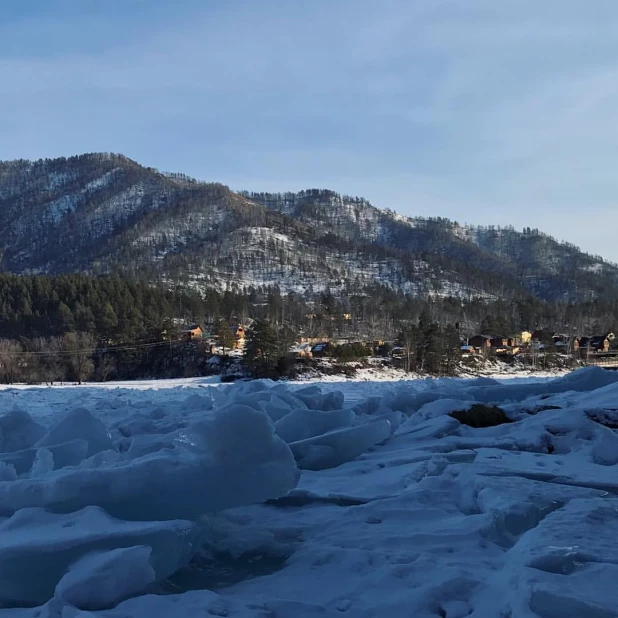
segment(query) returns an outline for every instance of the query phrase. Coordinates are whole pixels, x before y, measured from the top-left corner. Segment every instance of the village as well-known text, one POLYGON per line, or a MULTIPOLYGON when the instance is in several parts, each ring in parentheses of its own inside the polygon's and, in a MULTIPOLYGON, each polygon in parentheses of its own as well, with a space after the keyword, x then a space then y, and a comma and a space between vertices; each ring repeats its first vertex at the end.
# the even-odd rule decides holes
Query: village
POLYGON ((571 356, 582 359, 587 359, 593 356, 603 354, 612 354, 612 343, 615 339, 614 333, 608 332, 601 335, 587 336, 574 336, 542 330, 531 331, 523 331, 511 337, 489 334, 482 334, 471 336, 464 344, 462 341, 462 354, 467 355, 481 354, 510 355, 549 352, 553 352, 571 356))
MULTIPOLYGON (((577 364, 586 364, 604 366, 609 368, 618 367, 618 342, 614 333, 608 332, 598 335, 582 336, 565 334, 548 330, 520 331, 510 336, 491 334, 478 334, 468 337, 460 337, 459 351, 462 361, 469 359, 479 362, 484 359, 502 361, 510 363, 517 359, 525 364, 534 364, 547 357, 570 360, 577 364)), ((395 364, 405 359, 409 353, 404 341, 400 337, 393 340, 341 337, 334 336, 312 337, 299 336, 288 352, 288 356, 297 360, 347 356, 350 360, 354 357, 372 356, 392 359, 395 364), (345 350, 354 351, 345 355, 345 350)), ((252 325, 248 322, 244 325, 234 323, 229 325, 233 335, 233 345, 226 347, 220 342, 213 325, 205 326, 191 325, 182 329, 185 339, 200 343, 210 355, 242 356, 248 331, 252 325)))

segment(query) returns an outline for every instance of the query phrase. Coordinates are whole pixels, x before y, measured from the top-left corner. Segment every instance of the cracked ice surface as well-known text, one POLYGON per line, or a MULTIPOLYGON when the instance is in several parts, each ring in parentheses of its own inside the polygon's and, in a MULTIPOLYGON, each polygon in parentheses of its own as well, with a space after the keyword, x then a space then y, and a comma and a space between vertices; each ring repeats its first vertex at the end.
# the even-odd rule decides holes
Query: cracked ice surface
POLYGON ((6 449, 0 460, 0 579, 1 617, 180 618, 198 616, 258 617, 445 618, 618 618, 618 374, 591 367, 552 381, 437 380, 390 383, 375 387, 354 385, 284 385, 267 382, 157 390, 35 389, 0 393, 2 410, 19 409, 2 426, 6 449), (463 425, 448 414, 480 403, 500 406, 512 422, 482 429, 463 425), (59 410, 73 422, 58 422, 50 410, 59 410), (42 605, 35 609, 15 609, 26 605, 42 605), (155 478, 162 497, 156 499, 155 478))

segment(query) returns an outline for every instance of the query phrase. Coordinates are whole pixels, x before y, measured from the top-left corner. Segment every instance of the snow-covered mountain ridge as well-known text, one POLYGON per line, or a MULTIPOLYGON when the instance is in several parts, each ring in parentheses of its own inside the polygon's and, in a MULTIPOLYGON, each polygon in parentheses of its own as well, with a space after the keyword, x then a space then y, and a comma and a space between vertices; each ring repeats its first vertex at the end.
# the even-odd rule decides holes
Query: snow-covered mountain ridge
POLYGON ((200 182, 182 174, 172 174, 145 167, 119 154, 89 154, 64 159, 0 162, 0 210, 5 224, 0 232, 0 265, 3 270, 18 273, 103 272, 124 271, 143 274, 151 279, 202 287, 210 284, 219 288, 273 286, 300 293, 325 290, 348 291, 377 283, 422 296, 496 297, 507 298, 530 294, 549 300, 579 300, 618 295, 618 267, 530 229, 468 227, 442 218, 412 218, 375 207, 367 201, 320 189, 280 194, 237 193, 220 184, 200 182))

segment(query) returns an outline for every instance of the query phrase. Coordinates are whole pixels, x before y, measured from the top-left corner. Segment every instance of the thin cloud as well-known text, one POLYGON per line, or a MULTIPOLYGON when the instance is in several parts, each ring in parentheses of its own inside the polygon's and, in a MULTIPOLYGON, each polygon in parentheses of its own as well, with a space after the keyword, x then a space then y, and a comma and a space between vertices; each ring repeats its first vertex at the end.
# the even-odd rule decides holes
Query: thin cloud
POLYGON ((586 232, 618 221, 610 211, 618 186, 612 167, 618 143, 615 116, 618 100, 618 7, 613 0, 598 0, 592 8, 576 0, 537 2, 403 0, 294 3, 272 0, 256 3, 239 0, 228 2, 185 2, 175 10, 166 2, 115 4, 77 11, 69 1, 60 17, 51 12, 7 18, 0 30, 0 158, 61 156, 96 150, 120 151, 147 164, 231 184, 235 188, 283 190, 322 186, 369 197, 376 205, 394 208, 406 214, 443 215, 462 221, 536 227, 618 260, 609 232, 586 232))

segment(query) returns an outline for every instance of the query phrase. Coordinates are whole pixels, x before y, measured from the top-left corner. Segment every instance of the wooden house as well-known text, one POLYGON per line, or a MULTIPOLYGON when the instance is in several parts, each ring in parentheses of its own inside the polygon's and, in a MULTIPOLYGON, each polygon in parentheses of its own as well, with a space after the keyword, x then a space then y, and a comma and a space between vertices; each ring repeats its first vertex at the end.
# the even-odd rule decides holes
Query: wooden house
POLYGON ((469 338, 468 345, 478 349, 493 348, 500 348, 512 346, 516 343, 513 338, 505 337, 500 335, 490 334, 482 334, 469 338))
POLYGON ((469 338, 466 348, 472 348, 476 351, 485 352, 491 351, 492 353, 513 355, 520 351, 516 338, 492 334, 483 334, 469 338))
POLYGON ((471 345, 462 345, 460 349, 463 357, 464 356, 465 357, 474 355, 476 352, 475 348, 471 345))
POLYGON ((483 350, 491 348, 491 336, 487 335, 476 335, 468 339, 468 345, 478 350, 483 350))
POLYGON ((241 325, 235 325, 231 327, 234 334, 235 340, 235 345, 236 349, 242 348, 245 343, 246 335, 245 328, 241 325))
POLYGON ((184 336, 189 340, 201 339, 203 335, 203 329, 198 325, 193 325, 187 328, 182 331, 184 336))
POLYGON ((568 334, 555 333, 552 338, 554 346, 555 346, 557 351, 565 353, 570 352, 578 352, 580 345, 580 337, 567 335, 568 334))
POLYGON ((299 344, 293 348, 292 348, 291 352, 295 358, 312 358, 312 344, 307 342, 299 344))
POLYGON ((490 340, 490 346, 493 348, 505 348, 513 344, 513 339, 500 335, 492 334, 487 336, 490 340))
POLYGON ((514 337, 506 337, 498 335, 491 335, 491 349, 496 355, 505 356, 511 356, 517 354, 520 349, 514 337))
POLYGON ((602 335, 590 337, 582 337, 580 341, 580 350, 587 352, 608 352, 610 348, 611 342, 615 339, 615 335, 610 332, 602 335))

